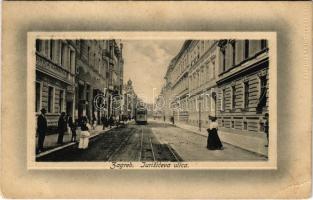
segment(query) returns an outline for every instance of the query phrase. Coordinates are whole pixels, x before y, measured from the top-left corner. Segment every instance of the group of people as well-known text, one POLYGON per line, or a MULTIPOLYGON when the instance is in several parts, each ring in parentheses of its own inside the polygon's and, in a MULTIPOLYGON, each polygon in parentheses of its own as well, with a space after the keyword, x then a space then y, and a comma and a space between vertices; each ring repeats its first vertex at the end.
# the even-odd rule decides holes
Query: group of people
MULTIPOLYGON (((210 150, 222 150, 224 149, 221 141, 218 135, 218 128, 217 117, 209 116, 209 128, 207 129, 208 133, 207 144, 207 148, 210 150)), ((264 147, 268 147, 269 137, 269 115, 267 112, 264 116, 264 131, 266 135, 267 139, 267 143, 264 147)))
MULTIPOLYGON (((89 120, 87 116, 83 116, 78 119, 75 120, 69 115, 64 112, 62 112, 58 120, 57 132, 58 132, 57 144, 63 144, 63 140, 65 132, 67 132, 69 127, 72 133, 71 142, 76 142, 77 133, 76 135, 76 133, 77 127, 81 127, 81 131, 87 131, 90 129, 95 129, 97 122, 95 115, 93 115, 91 120, 89 120)), ((47 109, 43 108, 41 110, 41 114, 38 116, 37 121, 38 146, 37 152, 39 153, 43 151, 43 147, 46 134, 48 128, 47 123, 46 114, 46 110, 47 109)), ((121 120, 126 121, 130 119, 130 117, 125 116, 119 117, 116 120, 112 115, 108 117, 107 118, 104 114, 100 119, 103 126, 103 130, 108 127, 112 128, 112 126, 117 125, 121 120)))
MULTIPOLYGON (((85 130, 88 130, 87 124, 88 122, 87 117, 82 117, 78 120, 74 121, 72 117, 68 115, 67 116, 65 112, 62 112, 58 120, 57 132, 58 132, 57 144, 63 144, 63 138, 66 131, 67 133, 67 130, 68 126, 71 130, 72 134, 71 141, 76 141, 77 133, 76 135, 76 130, 78 126, 85 130)), ((47 130, 48 129, 46 115, 46 109, 44 108, 42 109, 41 110, 41 114, 38 116, 37 121, 37 125, 38 143, 38 147, 37 152, 39 153, 43 150, 43 146, 47 130)))

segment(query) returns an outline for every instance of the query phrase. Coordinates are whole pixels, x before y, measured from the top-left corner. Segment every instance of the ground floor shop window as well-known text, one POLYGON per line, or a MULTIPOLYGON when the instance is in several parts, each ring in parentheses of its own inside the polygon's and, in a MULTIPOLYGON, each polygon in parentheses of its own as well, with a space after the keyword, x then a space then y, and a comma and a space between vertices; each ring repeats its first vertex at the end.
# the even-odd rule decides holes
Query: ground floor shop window
POLYGON ((53 107, 54 101, 54 88, 50 86, 48 88, 48 112, 51 113, 54 111, 54 105, 53 107))
POLYGON ((60 90, 59 97, 59 111, 60 113, 64 111, 64 90, 60 90))
POLYGON ((41 108, 40 109, 41 101, 41 84, 40 82, 36 82, 36 100, 35 111, 38 112, 39 112, 41 108))
POLYGON ((249 106, 249 82, 248 81, 244 83, 244 108, 248 108, 249 106))
POLYGON ((247 122, 244 122, 243 125, 243 129, 246 130, 247 130, 247 122))

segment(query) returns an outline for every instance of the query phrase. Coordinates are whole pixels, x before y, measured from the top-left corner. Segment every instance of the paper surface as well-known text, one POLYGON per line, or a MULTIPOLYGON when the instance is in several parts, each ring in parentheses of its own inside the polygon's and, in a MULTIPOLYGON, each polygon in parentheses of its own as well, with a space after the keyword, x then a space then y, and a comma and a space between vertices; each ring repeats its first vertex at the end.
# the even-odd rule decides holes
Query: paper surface
POLYGON ((4 197, 29 198, 151 198, 305 198, 311 194, 311 98, 312 72, 311 31, 312 27, 311 4, 303 2, 181 2, 29 2, 4 2, 3 6, 2 101, 1 189, 4 197), (170 32, 176 31, 193 32, 197 31, 214 32, 234 31, 241 32, 254 31, 277 32, 277 170, 194 170, 186 171, 150 170, 128 171, 72 170, 70 165, 67 170, 46 170, 36 171, 27 169, 27 120, 29 113, 26 105, 27 99, 27 32, 62 31, 68 32, 75 31, 83 32, 106 31, 155 31, 170 32), (297 12, 290 12, 296 8, 297 12))

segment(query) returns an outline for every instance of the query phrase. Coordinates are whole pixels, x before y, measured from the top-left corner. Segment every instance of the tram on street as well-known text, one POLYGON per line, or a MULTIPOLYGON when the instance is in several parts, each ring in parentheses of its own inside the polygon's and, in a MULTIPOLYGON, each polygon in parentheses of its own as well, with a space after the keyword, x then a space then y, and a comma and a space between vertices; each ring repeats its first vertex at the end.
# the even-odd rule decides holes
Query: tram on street
POLYGON ((135 116, 135 120, 137 124, 147 124, 147 109, 143 107, 139 107, 136 109, 135 116))

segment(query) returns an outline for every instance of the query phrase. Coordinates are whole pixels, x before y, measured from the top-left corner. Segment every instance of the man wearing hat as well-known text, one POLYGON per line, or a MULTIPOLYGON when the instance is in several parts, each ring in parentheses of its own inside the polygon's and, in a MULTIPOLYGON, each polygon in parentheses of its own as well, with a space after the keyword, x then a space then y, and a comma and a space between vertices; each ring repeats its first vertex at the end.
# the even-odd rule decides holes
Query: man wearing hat
POLYGON ((41 114, 38 116, 37 121, 37 125, 38 141, 38 153, 42 152, 43 150, 43 146, 46 133, 47 129, 47 122, 45 114, 46 114, 46 109, 44 108, 41 109, 41 114))

